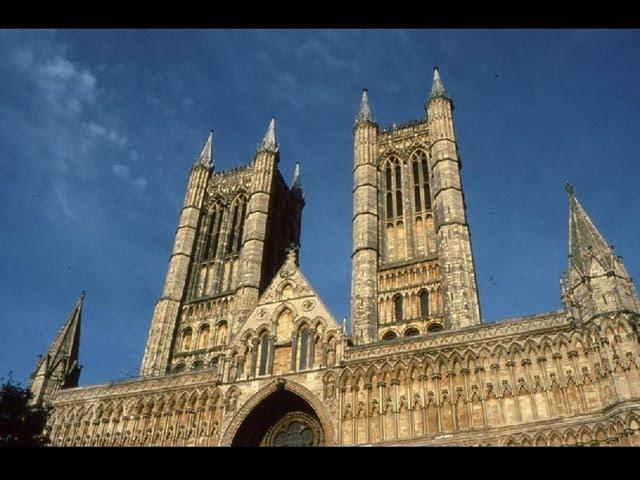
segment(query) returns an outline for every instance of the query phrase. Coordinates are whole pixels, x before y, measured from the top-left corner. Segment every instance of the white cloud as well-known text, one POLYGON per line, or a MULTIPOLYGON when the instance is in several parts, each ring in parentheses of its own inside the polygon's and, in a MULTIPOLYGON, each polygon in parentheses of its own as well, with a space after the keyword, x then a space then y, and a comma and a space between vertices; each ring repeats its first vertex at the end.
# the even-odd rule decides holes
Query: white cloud
POLYGON ((75 220, 75 214, 70 205, 68 193, 68 187, 67 183, 63 180, 58 180, 53 187, 54 197, 61 211, 67 218, 71 220, 75 220))
POLYGON ((37 62, 35 67, 30 72, 39 89, 39 93, 43 96, 58 113, 74 116, 80 114, 85 105, 90 104, 95 100, 97 80, 91 72, 82 69, 63 56, 57 55, 53 59, 37 62))
POLYGON ((126 146, 127 141, 125 136, 121 134, 114 130, 111 130, 101 125, 94 122, 89 122, 84 124, 86 129, 93 137, 100 137, 110 142, 115 146, 119 148, 126 146))
POLYGON ((134 178, 131 172, 131 167, 127 165, 121 164, 113 164, 112 169, 113 173, 119 178, 128 184, 141 191, 146 190, 148 184, 147 180, 143 177, 134 178))

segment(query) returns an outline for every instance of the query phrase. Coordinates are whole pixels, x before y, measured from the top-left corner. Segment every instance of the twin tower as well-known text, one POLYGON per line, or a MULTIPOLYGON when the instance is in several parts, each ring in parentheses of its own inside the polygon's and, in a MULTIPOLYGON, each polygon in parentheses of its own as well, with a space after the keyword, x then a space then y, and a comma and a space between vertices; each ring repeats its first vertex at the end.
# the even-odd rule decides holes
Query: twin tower
MULTIPOLYGON (((453 106, 436 69, 426 106, 427 118, 382 130, 374 120, 365 89, 354 127, 354 190, 351 319, 353 344, 359 345, 473 325, 481 323, 471 243, 460 176, 460 165, 452 118, 453 106)), ((192 168, 162 296, 156 304, 141 371, 144 377, 178 370, 183 365, 213 364, 257 305, 258 299, 273 279, 292 245, 299 244, 302 209, 304 202, 298 166, 291 185, 287 185, 278 169, 279 153, 273 118, 252 162, 240 168, 219 172, 214 169, 212 134, 192 168)))
POLYGON ((460 172, 461 168, 452 117, 453 104, 445 89, 436 66, 434 70, 433 85, 425 106, 427 118, 382 130, 374 120, 365 89, 354 127, 354 195, 352 273, 352 336, 355 344, 363 344, 405 336, 420 335, 439 330, 466 327, 481 324, 476 278, 460 172))

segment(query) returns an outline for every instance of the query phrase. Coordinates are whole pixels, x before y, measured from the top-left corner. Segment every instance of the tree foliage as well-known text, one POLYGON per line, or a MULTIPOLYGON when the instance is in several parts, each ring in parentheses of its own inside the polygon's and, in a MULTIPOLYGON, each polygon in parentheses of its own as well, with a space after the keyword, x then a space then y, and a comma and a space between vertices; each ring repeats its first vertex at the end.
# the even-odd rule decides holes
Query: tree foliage
POLYGON ((0 425, 0 447, 19 446, 43 446, 48 443, 48 439, 44 431, 50 408, 37 405, 29 405, 33 395, 27 388, 23 388, 19 383, 15 383, 9 374, 9 380, 0 379, 0 425))

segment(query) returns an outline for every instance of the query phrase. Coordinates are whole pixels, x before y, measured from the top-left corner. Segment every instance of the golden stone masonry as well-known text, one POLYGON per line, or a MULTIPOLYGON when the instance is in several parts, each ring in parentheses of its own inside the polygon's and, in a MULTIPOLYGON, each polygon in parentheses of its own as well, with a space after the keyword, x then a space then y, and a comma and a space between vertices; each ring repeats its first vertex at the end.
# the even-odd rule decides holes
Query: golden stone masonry
POLYGON ((279 153, 273 118, 252 162, 239 169, 215 171, 211 133, 191 172, 162 294, 155 307, 139 378, 79 388, 78 348, 83 295, 30 379, 35 401, 53 405, 48 430, 53 446, 418 445, 640 445, 640 303, 632 279, 567 185, 569 200, 569 265, 562 281, 563 310, 482 325, 476 279, 452 114, 453 106, 436 67, 424 119, 381 130, 374 119, 365 89, 354 127, 354 162, 351 332, 335 320, 298 267, 298 248, 304 199, 298 165, 290 187, 278 171, 279 153))

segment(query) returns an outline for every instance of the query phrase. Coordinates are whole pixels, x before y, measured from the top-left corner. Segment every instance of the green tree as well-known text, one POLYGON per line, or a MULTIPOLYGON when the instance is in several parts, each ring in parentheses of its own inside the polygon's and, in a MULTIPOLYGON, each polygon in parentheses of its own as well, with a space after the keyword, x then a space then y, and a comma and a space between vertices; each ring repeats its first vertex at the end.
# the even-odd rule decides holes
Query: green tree
POLYGON ((44 431, 50 408, 38 405, 30 405, 32 394, 29 390, 14 382, 10 373, 8 380, 0 379, 0 425, 0 447, 18 446, 43 446, 48 443, 48 439, 44 431))

